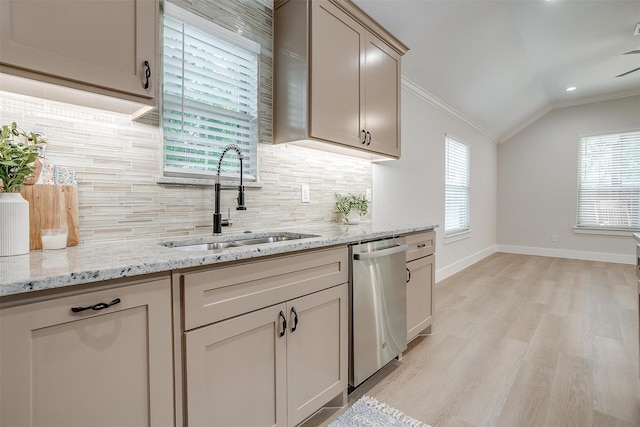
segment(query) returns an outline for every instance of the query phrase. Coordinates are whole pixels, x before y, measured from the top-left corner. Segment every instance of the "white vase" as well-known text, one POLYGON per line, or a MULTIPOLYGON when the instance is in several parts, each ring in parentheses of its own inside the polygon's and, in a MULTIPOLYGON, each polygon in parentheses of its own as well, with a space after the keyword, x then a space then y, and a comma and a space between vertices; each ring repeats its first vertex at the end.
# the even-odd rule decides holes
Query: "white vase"
POLYGON ((360 222, 361 217, 358 213, 354 211, 350 211, 348 215, 347 216, 347 224, 352 225, 359 224, 360 222))
POLYGON ((30 231, 29 226, 29 203, 24 199, 20 193, 3 193, 0 193, 0 256, 8 256, 25 254, 29 252, 30 245, 29 244, 30 231))

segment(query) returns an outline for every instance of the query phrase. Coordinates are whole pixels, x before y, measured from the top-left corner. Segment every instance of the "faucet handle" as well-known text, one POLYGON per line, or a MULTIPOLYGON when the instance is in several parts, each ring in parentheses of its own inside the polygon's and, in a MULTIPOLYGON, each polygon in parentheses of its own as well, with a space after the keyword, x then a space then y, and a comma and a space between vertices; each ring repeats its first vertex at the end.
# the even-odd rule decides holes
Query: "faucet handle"
POLYGON ((244 186, 240 185, 238 187, 237 205, 236 210, 247 210, 246 206, 245 205, 245 201, 244 186))
POLYGON ((222 226, 226 226, 231 227, 233 224, 233 220, 231 219, 230 212, 230 208, 228 208, 228 215, 226 219, 222 219, 221 224, 222 226))

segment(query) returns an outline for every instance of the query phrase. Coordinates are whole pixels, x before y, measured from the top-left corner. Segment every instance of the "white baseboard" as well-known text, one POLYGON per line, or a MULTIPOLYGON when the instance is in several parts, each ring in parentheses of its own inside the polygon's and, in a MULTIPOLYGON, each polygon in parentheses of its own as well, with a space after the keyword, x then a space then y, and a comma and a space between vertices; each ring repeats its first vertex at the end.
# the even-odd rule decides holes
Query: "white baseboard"
POLYGON ((583 251, 555 249, 534 247, 503 245, 497 245, 497 252, 541 256, 574 259, 626 264, 635 264, 636 260, 634 255, 615 254, 583 251))
POLYGON ((498 251, 496 245, 494 245, 489 247, 456 262, 440 269, 436 270, 435 275, 435 282, 437 283, 468 267, 498 251))

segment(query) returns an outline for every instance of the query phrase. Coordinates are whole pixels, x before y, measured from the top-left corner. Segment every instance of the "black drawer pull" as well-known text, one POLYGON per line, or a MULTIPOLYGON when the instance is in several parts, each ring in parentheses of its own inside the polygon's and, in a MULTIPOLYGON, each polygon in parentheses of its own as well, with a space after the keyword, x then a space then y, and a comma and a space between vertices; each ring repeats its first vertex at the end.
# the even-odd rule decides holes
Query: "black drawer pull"
POLYGON ((282 320, 282 329, 280 333, 279 334, 280 337, 283 337, 285 334, 287 326, 286 318, 284 313, 282 312, 284 311, 280 311, 279 315, 282 320))
POLYGON ((418 248, 422 248, 426 247, 426 243, 420 243, 422 244, 418 244, 417 247, 418 248))
POLYGON ((121 302, 120 298, 116 298, 109 303, 103 303, 103 302, 88 306, 84 307, 72 307, 71 310, 72 312, 76 313, 91 309, 92 310, 96 311, 104 309, 112 306, 117 304, 121 302))
POLYGON ((149 83, 151 75, 151 73, 149 61, 144 60, 145 70, 145 78, 144 89, 148 89, 149 87, 149 83))
POLYGON ((291 310, 294 315, 294 323, 291 329, 292 334, 297 329, 298 321, 298 314, 295 308, 294 306, 291 310))
POLYGON ((411 279, 411 272, 409 268, 407 266, 406 268, 407 276, 406 283, 409 283, 411 279))

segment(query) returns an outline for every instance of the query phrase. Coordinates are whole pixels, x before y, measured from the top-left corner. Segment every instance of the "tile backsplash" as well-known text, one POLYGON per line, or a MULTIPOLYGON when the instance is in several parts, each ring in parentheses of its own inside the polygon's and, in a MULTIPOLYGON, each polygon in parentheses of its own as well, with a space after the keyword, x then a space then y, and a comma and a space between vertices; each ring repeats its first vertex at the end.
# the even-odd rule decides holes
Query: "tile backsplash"
MULTIPOLYGON (((162 141, 159 126, 131 121, 130 116, 0 91, 0 124, 8 124, 15 120, 22 129, 43 131, 48 137, 46 156, 52 163, 73 169, 77 172, 81 243, 166 238, 211 234, 214 205, 214 191, 212 186, 158 184, 157 180, 162 174, 162 141)), ((234 211, 236 191, 223 191, 221 204, 224 218, 229 207, 235 225, 224 233, 280 227, 336 222, 335 193, 364 193, 371 185, 371 164, 367 161, 289 145, 276 145, 261 143, 259 147, 259 179, 262 187, 246 189, 246 211, 234 211), (310 203, 301 203, 301 184, 310 185, 310 203)))

